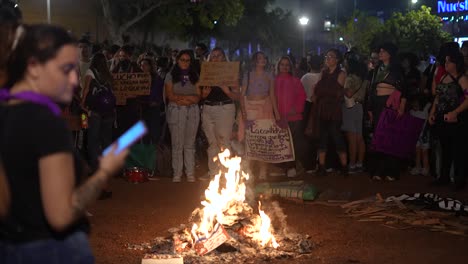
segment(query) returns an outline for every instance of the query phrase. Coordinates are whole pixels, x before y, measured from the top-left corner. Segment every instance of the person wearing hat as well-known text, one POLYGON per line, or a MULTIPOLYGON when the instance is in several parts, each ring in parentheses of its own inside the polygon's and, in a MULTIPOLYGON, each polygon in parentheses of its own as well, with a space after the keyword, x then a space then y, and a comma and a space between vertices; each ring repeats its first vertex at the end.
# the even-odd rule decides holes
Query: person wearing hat
MULTIPOLYGON (((406 86, 402 69, 397 59, 398 48, 392 43, 385 43, 379 47, 379 57, 380 65, 373 71, 371 82, 371 90, 369 94, 368 110, 369 118, 373 124, 376 129, 381 114, 385 108, 391 108, 397 111, 399 116, 404 114, 406 102, 406 86)), ((377 152, 369 156, 373 158, 369 163, 369 171, 373 180, 379 181, 383 179, 390 181, 395 181, 399 176, 401 168, 401 161, 396 157, 382 153, 377 152)))

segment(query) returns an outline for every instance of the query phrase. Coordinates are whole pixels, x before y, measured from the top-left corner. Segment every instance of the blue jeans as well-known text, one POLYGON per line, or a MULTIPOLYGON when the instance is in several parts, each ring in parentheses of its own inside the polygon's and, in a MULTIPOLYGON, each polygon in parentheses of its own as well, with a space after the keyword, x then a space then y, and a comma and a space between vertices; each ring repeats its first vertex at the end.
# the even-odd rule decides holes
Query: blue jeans
POLYGON ((180 106, 173 103, 169 103, 167 111, 167 123, 168 123, 171 135, 172 155, 172 165, 174 173, 173 177, 181 177, 182 175, 184 164, 185 166, 185 172, 187 176, 193 176, 195 168, 195 141, 200 120, 200 110, 198 104, 187 106, 180 106))
POLYGON ((70 264, 90 264, 94 263, 94 258, 88 241, 87 236, 84 232, 75 232, 67 237, 63 240, 48 239, 35 241, 21 244, 8 244, 0 241, 0 263, 5 264, 61 264, 65 263, 70 264))

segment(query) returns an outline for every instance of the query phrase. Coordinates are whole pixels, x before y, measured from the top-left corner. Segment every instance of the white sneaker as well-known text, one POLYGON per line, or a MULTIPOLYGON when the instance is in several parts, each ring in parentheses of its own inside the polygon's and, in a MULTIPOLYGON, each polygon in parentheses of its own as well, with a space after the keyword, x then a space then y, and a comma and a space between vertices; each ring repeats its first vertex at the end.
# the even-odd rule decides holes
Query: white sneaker
POLYGON ((396 181, 396 178, 392 176, 386 176, 385 179, 390 182, 396 181))
POLYGON ((429 170, 424 168, 422 168, 420 172, 420 174, 424 176, 428 176, 429 174, 429 170))
POLYGON ((172 180, 172 182, 177 183, 181 182, 181 176, 174 176, 172 180))
POLYGON ((411 169, 410 174, 413 175, 418 175, 422 173, 422 169, 418 167, 415 167, 411 169))
POLYGON ((187 175, 187 182, 195 182, 196 180, 194 176, 193 175, 189 175, 188 177, 187 175))
POLYGON ((297 174, 296 169, 294 168, 290 168, 292 169, 288 169, 287 172, 287 177, 290 177, 291 178, 296 176, 297 174))
POLYGON ((382 177, 376 175, 372 177, 372 180, 377 181, 381 181, 382 179, 382 177))

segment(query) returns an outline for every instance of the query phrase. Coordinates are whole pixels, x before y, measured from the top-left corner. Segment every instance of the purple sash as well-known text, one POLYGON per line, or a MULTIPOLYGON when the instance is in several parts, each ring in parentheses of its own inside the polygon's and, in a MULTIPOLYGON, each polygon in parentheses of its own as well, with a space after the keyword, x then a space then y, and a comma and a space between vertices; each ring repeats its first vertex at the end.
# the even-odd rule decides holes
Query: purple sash
POLYGON ((0 101, 7 101, 11 99, 18 99, 23 100, 41 105, 46 106, 54 115, 59 116, 61 115, 61 110, 59 106, 48 97, 31 91, 20 92, 16 94, 10 94, 9 90, 5 88, 1 89, 0 90, 0 101))
POLYGON ((414 156, 416 145, 418 139, 424 123, 424 120, 412 116, 406 113, 398 118, 396 110, 385 108, 381 114, 376 128, 374 132, 371 148, 374 151, 380 152, 404 159, 409 159, 414 156))

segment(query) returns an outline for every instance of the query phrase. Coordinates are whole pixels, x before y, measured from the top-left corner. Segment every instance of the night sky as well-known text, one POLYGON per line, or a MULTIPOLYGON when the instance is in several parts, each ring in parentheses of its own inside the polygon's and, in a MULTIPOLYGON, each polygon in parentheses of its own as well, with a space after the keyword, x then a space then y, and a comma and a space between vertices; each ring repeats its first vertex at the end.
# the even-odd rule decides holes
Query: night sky
MULTIPOLYGON (((411 4, 411 0, 276 0, 273 7, 277 6, 283 9, 292 11, 293 15, 298 17, 305 15, 310 19, 306 29, 309 31, 315 32, 323 30, 324 20, 329 19, 333 24, 335 20, 335 12, 336 12, 338 23, 343 22, 352 15, 354 8, 354 3, 356 3, 356 9, 363 11, 370 15, 381 17, 385 19, 389 18, 393 12, 406 12, 409 7, 416 8, 420 8, 421 5, 425 5, 430 7, 435 11, 437 7, 437 0, 418 0, 418 3, 413 6, 411 4)), ((457 0, 448 0, 448 2, 453 2, 457 0)))
MULTIPOLYGON (((321 24, 322 20, 328 17, 334 20, 335 14, 335 3, 337 3, 337 10, 338 19, 342 19, 351 15, 354 9, 354 3, 356 2, 357 9, 365 11, 371 15, 375 15, 379 12, 383 12, 386 17, 390 16, 392 12, 398 11, 403 12, 407 10, 410 5, 411 0, 330 0, 276 0, 275 5, 285 9, 291 10, 296 16, 307 15, 311 20, 311 27, 315 24, 321 24)), ((437 5, 437 0, 418 0, 418 2, 413 8, 418 8, 422 5, 430 6, 434 9, 437 5)))

